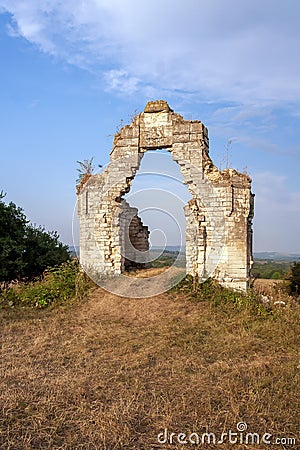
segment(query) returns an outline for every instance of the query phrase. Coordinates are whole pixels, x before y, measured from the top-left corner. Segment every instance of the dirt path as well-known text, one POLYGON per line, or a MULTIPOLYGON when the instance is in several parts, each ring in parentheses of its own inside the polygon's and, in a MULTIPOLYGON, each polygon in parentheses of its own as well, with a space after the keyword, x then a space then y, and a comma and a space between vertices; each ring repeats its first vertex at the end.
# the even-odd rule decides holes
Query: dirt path
POLYGON ((123 274, 114 278, 103 279, 99 284, 109 292, 125 297, 129 295, 133 298, 141 298, 150 297, 161 294, 168 291, 170 289, 175 285, 185 276, 185 269, 173 266, 159 269, 144 269, 137 272, 123 274))

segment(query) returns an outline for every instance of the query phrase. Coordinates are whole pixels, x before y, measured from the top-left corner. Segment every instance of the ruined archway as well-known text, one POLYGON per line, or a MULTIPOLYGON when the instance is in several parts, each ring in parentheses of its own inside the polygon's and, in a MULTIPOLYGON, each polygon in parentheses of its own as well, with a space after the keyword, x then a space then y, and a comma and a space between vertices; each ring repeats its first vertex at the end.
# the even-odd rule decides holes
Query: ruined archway
POLYGON ((130 258, 135 258, 142 264, 147 254, 147 230, 138 220, 136 212, 121 197, 129 191, 131 182, 139 168, 142 157, 147 150, 167 149, 180 167, 186 184, 193 197, 185 208, 186 222, 186 249, 187 273, 202 279, 212 275, 222 284, 232 288, 245 290, 249 279, 252 260, 252 239, 253 195, 251 191, 251 178, 232 169, 219 171, 209 157, 208 131, 200 121, 186 121, 172 110, 165 101, 148 102, 144 111, 135 117, 130 125, 125 126, 115 135, 113 148, 110 155, 110 163, 103 173, 91 176, 78 187, 78 211, 80 222, 80 263, 86 271, 108 275, 119 275, 124 271, 126 258, 130 250, 130 258), (140 249, 136 245, 128 246, 129 225, 134 217, 135 227, 140 227, 140 249))
MULTIPOLYGON (((181 269, 183 276, 186 268, 185 249, 185 236, 186 220, 184 212, 184 207, 192 197, 187 187, 183 182, 183 177, 178 164, 172 159, 171 152, 164 149, 146 151, 142 159, 140 166, 132 182, 130 190, 124 197, 131 207, 137 208, 137 213, 149 232, 147 243, 149 242, 149 251, 147 246, 149 260, 147 265, 136 267, 135 258, 131 258, 125 270, 134 271, 138 268, 152 268, 157 270, 148 271, 136 275, 145 277, 160 273, 170 267, 181 269)), ((136 217, 133 224, 134 228, 133 238, 137 241, 136 247, 143 248, 143 228, 135 226, 137 219, 136 217)))

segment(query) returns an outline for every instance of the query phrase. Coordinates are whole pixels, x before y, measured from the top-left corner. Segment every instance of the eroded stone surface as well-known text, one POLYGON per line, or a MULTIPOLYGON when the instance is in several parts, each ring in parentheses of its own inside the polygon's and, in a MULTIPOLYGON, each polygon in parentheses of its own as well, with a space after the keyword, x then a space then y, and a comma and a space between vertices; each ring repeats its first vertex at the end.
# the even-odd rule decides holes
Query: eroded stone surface
POLYGON ((209 142, 207 128, 199 121, 187 121, 181 116, 173 111, 164 100, 147 103, 145 110, 134 118, 131 124, 124 127, 115 135, 110 164, 102 174, 89 177, 78 189, 78 212, 80 220, 80 262, 85 269, 100 274, 116 275, 124 271, 128 258, 137 258, 141 264, 148 250, 147 243, 148 230, 143 225, 137 215, 137 211, 122 200, 122 196, 129 191, 132 180, 139 168, 142 157, 147 150, 165 148, 170 151, 174 160, 179 164, 186 184, 193 198, 185 207, 186 223, 186 251, 187 273, 202 279, 208 276, 213 276, 223 285, 237 289, 245 290, 249 279, 252 262, 252 222, 254 211, 254 196, 251 192, 251 179, 245 174, 240 173, 233 169, 219 171, 209 156, 209 142), (128 245, 134 234, 137 240, 133 246, 128 245), (129 226, 128 217, 132 217, 131 232, 129 226))

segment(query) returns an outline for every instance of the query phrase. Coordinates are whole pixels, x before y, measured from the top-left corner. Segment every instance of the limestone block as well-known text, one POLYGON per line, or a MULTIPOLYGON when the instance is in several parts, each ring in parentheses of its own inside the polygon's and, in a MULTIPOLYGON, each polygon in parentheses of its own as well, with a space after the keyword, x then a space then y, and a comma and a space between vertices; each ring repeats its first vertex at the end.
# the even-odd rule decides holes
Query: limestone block
POLYGON ((201 134, 202 136, 203 132, 203 124, 199 121, 190 121, 190 133, 194 133, 201 134))
POLYGON ((173 128, 173 132, 174 138, 181 135, 189 135, 190 133, 190 124, 189 122, 179 123, 178 125, 174 119, 174 115, 172 118, 173 128))
POLYGON ((114 144, 116 148, 121 147, 137 147, 139 144, 139 137, 131 138, 126 138, 120 137, 114 144))
POLYGON ((155 101, 149 101, 146 106, 144 110, 145 113, 152 113, 167 112, 171 112, 173 111, 169 106, 167 102, 163 100, 159 100, 155 101))
POLYGON ((135 138, 139 138, 139 127, 137 126, 129 126, 127 125, 121 129, 120 134, 121 137, 127 139, 135 138))

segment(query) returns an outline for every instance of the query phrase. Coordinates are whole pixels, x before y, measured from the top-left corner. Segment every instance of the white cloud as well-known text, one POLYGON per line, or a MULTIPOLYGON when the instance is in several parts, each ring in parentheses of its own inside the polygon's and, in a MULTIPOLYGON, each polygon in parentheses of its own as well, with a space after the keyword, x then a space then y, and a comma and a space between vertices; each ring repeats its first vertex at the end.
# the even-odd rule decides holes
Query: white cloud
MULTIPOLYGON (((11 37, 18 37, 20 36, 18 32, 11 24, 7 24, 6 28, 7 34, 11 37)), ((1 9, 0 12, 1 14, 1 9)))
POLYGON ((255 247, 256 251, 283 251, 298 252, 300 248, 300 236, 298 231, 300 218, 300 192, 294 192, 289 189, 287 176, 271 172, 261 172, 253 175, 253 191, 256 195, 255 200, 254 237, 255 247))
POLYGON ((107 84, 109 90, 118 91, 122 93, 132 94, 136 92, 139 86, 139 79, 135 77, 130 76, 127 71, 121 70, 111 70, 106 72, 105 73, 105 77, 107 84))
POLYGON ((244 125, 245 123, 259 118, 262 122, 265 127, 267 123, 273 126, 272 121, 273 119, 271 106, 262 104, 258 105, 254 104, 248 104, 246 108, 244 105, 227 106, 216 109, 213 113, 212 118, 223 126, 235 126, 240 123, 244 125))
POLYGON ((286 112, 288 116, 293 116, 293 109, 288 107, 283 113, 283 116, 269 104, 263 103, 260 105, 250 103, 246 105, 240 104, 221 107, 215 110, 211 113, 209 118, 210 126, 210 134, 214 136, 222 136, 232 140, 234 144, 241 144, 252 152, 267 153, 277 156, 283 156, 295 160, 300 160, 300 148, 296 134, 297 126, 294 121, 284 123, 284 115, 286 112), (283 136, 287 136, 283 145, 282 140, 283 136), (290 139, 295 133, 295 140, 290 139), (280 129, 281 135, 277 135, 280 129))
POLYGON ((240 2, 233 0, 219 0, 209 1, 187 0, 183 2, 167 0, 153 0, 149 3, 136 0, 64 0, 0 0, 0 5, 13 15, 14 30, 44 51, 64 59, 71 63, 96 71, 103 71, 110 87, 116 90, 133 92, 142 87, 193 92, 203 98, 216 100, 227 99, 249 103, 254 101, 291 102, 300 100, 299 58, 300 44, 300 30, 298 23, 300 4, 297 0, 291 0, 282 7, 280 0, 256 0, 240 2))

